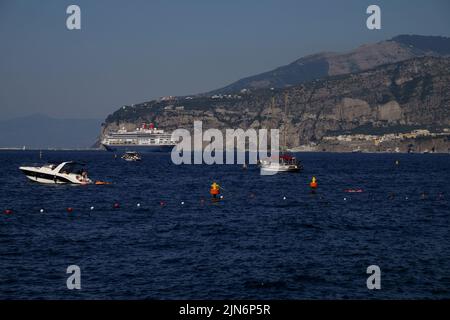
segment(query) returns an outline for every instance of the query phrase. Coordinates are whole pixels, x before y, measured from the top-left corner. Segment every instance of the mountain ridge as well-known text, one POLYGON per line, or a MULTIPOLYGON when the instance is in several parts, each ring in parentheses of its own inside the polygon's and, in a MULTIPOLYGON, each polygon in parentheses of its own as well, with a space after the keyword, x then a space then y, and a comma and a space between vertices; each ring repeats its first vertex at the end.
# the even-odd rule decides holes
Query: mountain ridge
POLYGON ((324 52, 308 55, 300 58, 286 65, 258 74, 240 79, 224 87, 205 93, 205 95, 218 94, 227 94, 239 91, 243 89, 280 88, 291 86, 323 77, 356 72, 366 70, 380 65, 407 60, 416 57, 429 55, 434 56, 446 56, 450 55, 450 38, 438 36, 404 35, 399 35, 390 39, 375 43, 362 45, 350 51, 341 53, 333 52, 324 52))

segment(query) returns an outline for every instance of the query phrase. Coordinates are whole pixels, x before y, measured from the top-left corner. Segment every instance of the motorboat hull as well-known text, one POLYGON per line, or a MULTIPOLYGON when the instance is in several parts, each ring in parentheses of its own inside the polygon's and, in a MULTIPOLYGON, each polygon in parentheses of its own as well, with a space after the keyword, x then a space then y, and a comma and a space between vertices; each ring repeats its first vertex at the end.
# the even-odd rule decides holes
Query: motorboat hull
POLYGON ((51 170, 47 168, 43 167, 21 167, 19 168, 26 177, 30 180, 34 182, 45 184, 76 184, 83 185, 92 183, 91 179, 84 179, 81 175, 73 173, 61 173, 56 170, 51 170))
POLYGON ((40 183, 49 184, 61 184, 72 183, 72 182, 64 177, 60 177, 60 176, 42 173, 30 170, 22 169, 21 170, 29 180, 40 183))
POLYGON ((279 166, 271 165, 273 166, 262 166, 261 168, 261 172, 273 173, 274 172, 300 172, 301 170, 302 169, 298 167, 286 166, 281 165, 279 166))

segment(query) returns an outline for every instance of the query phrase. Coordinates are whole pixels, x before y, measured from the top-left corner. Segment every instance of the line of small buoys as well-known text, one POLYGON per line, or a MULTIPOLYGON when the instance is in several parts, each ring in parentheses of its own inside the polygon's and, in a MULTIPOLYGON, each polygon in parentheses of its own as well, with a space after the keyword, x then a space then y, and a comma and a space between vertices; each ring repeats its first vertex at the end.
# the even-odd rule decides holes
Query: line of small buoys
MULTIPOLYGON (((421 192, 419 195, 419 199, 424 200, 430 199, 434 199, 438 201, 446 199, 443 192, 438 192, 436 197, 432 197, 426 192, 421 192)), ((394 192, 390 192, 386 197, 390 200, 394 200, 399 197, 406 200, 410 200, 410 195, 402 196, 394 192)), ((344 193, 359 193, 366 192, 362 189, 358 188, 353 188, 351 189, 344 189, 344 193)), ((117 210, 122 208, 118 201, 112 202, 112 208, 117 210)), ((14 210, 10 208, 3 210, 4 215, 12 215, 14 212, 14 210)), ((159 207, 165 207, 168 203, 164 200, 159 200, 159 207)), ((76 210, 72 207, 68 207, 65 209, 67 213, 72 213, 76 210)), ((213 201, 219 201, 224 199, 224 195, 221 195, 217 198, 212 198, 213 201)), ((48 211, 43 207, 37 210, 41 213, 44 213, 48 211)), ((201 197, 200 200, 200 205, 205 205, 205 198, 201 197)), ((142 203, 136 203, 135 208, 142 209, 142 203)), ((179 205, 183 206, 187 203, 183 200, 179 200, 179 205)), ((96 207, 90 206, 86 210, 94 211, 96 207)), ((287 200, 287 196, 282 196, 282 200, 285 201, 287 200)), ((252 192, 249 197, 251 198, 256 197, 252 192)), ((343 201, 351 200, 344 196, 343 201)), ((375 198, 370 199, 375 201, 375 198)), ((317 180, 314 181, 317 183, 317 180)))

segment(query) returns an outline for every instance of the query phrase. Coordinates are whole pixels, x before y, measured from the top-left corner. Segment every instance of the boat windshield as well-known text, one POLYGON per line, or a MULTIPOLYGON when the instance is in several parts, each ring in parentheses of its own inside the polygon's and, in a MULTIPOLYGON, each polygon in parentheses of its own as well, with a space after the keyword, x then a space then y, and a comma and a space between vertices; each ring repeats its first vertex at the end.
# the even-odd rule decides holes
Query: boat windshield
POLYGON ((41 167, 43 168, 48 168, 52 170, 53 170, 58 166, 54 164, 46 164, 41 167))
POLYGON ((58 171, 61 173, 67 174, 72 173, 79 174, 81 175, 84 171, 85 173, 84 165, 79 163, 73 162, 71 162, 66 164, 58 171))

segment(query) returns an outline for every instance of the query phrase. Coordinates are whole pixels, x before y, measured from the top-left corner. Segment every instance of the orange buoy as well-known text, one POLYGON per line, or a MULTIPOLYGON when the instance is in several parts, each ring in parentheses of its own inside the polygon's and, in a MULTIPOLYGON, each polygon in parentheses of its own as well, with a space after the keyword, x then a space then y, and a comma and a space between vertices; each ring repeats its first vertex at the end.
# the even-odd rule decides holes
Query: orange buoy
POLYGON ((216 197, 216 196, 220 194, 220 187, 216 182, 212 182, 214 183, 212 184, 210 189, 210 193, 215 199, 216 197))
POLYGON ((315 189, 319 186, 318 185, 317 181, 315 177, 312 177, 312 179, 310 183, 310 187, 313 189, 315 189))

